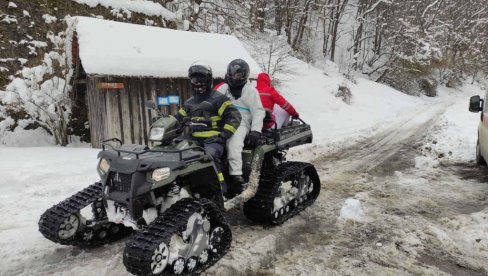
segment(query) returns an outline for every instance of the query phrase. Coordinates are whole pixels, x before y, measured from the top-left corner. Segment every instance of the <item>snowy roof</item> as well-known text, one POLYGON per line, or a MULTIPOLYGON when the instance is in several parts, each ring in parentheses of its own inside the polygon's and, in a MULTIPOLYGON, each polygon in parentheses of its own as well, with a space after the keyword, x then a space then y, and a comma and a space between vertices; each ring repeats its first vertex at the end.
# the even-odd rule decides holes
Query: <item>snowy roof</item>
POLYGON ((242 44, 235 36, 218 34, 181 31, 169 29, 111 21, 86 17, 75 17, 80 57, 86 74, 128 76, 155 77, 167 78, 172 77, 187 77, 188 68, 195 62, 204 63, 211 66, 215 77, 224 77, 228 63, 234 59, 241 58, 249 63, 251 70, 250 76, 255 78, 261 69, 245 49, 242 44))

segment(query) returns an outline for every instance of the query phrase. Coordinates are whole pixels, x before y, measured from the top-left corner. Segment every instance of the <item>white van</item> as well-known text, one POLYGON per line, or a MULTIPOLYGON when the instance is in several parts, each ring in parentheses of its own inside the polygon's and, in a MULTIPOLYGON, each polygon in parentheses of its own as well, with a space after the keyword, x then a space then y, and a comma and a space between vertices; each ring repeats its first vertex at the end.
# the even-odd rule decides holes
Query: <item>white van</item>
MULTIPOLYGON (((485 100, 483 99, 478 95, 470 97, 469 111, 474 112, 481 112, 480 121, 478 128, 478 137, 476 149, 476 163, 479 165, 487 166, 486 159, 488 156, 488 104, 485 104, 485 100)), ((488 91, 485 98, 486 99, 488 96, 488 91)))

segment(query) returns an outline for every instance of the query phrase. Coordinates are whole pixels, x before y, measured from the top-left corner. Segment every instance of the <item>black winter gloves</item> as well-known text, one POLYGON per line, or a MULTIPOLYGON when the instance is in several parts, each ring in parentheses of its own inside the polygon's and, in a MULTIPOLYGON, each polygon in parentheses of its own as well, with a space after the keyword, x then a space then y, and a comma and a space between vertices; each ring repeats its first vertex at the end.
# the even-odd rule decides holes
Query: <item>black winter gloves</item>
POLYGON ((248 136, 247 139, 247 145, 254 147, 261 145, 263 145, 265 142, 264 138, 260 132, 256 131, 251 131, 248 136))

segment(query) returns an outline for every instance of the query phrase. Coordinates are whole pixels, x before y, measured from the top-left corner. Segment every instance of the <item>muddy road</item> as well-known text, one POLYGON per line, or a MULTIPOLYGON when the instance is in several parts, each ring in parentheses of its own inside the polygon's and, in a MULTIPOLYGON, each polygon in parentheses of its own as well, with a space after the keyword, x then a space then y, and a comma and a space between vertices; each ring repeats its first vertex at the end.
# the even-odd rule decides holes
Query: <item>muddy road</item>
POLYGON ((386 130, 351 147, 318 157, 314 162, 322 181, 322 192, 315 204, 300 215, 277 227, 265 229, 248 221, 238 212, 228 215, 235 233, 231 252, 205 275, 437 275, 488 275, 488 170, 469 163, 457 163, 444 162, 441 154, 431 152, 432 138, 439 129, 438 122, 441 115, 449 108, 450 104, 438 103, 391 125, 386 130), (339 216, 342 205, 349 197, 360 201, 364 215, 355 220, 345 220, 339 216))

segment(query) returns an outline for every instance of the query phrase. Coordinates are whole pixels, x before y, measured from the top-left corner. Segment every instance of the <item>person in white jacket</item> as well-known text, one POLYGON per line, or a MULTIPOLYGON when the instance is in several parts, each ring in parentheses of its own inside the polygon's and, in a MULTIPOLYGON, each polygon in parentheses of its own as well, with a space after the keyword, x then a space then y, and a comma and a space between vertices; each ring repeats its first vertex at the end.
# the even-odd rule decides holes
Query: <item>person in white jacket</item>
POLYGON ((214 88, 231 99, 235 107, 240 111, 242 119, 239 127, 232 137, 228 140, 227 144, 229 167, 229 174, 233 183, 230 190, 237 194, 241 193, 245 187, 245 182, 242 176, 242 153, 245 138, 249 133, 249 144, 256 146, 261 139, 261 133, 263 126, 263 120, 265 116, 265 112, 259 94, 254 85, 248 83, 248 79, 250 71, 249 65, 243 59, 237 59, 230 62, 227 69, 224 83, 218 85, 214 88))

